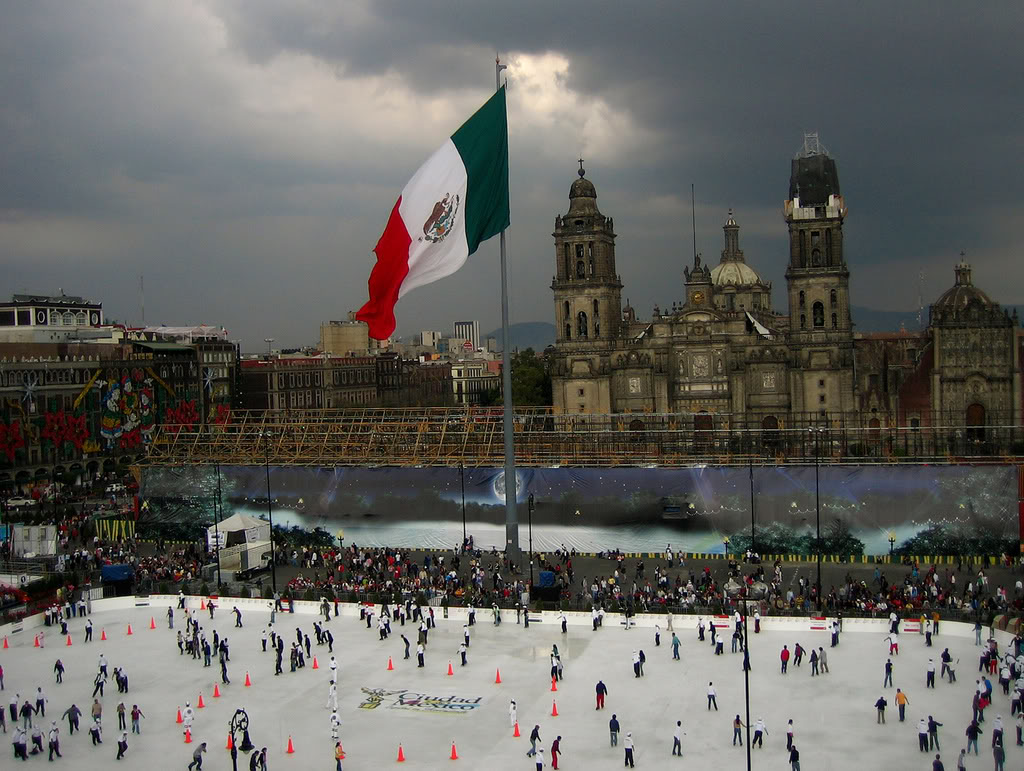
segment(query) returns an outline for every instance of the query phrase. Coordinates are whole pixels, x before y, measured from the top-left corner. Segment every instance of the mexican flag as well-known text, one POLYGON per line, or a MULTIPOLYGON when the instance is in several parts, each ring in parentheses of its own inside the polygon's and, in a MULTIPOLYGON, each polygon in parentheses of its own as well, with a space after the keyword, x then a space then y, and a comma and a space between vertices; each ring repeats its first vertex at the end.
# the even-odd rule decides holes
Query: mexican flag
POLYGON ((508 151, 505 89, 502 87, 432 155, 405 186, 391 212, 387 225, 374 250, 377 260, 369 279, 369 299, 355 317, 369 324, 369 337, 385 340, 396 327, 394 307, 399 299, 412 289, 436 281, 457 271, 481 243, 509 226, 508 151))

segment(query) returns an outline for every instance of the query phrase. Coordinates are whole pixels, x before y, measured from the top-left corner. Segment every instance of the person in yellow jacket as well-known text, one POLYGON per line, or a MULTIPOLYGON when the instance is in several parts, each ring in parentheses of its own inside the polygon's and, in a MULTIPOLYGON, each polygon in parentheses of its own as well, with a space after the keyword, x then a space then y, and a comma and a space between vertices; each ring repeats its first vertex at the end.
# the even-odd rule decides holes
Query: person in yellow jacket
POLYGON ((904 723, 905 715, 905 709, 908 703, 909 705, 909 700, 905 693, 901 689, 897 688, 897 692, 894 700, 898 706, 899 714, 899 721, 904 723))

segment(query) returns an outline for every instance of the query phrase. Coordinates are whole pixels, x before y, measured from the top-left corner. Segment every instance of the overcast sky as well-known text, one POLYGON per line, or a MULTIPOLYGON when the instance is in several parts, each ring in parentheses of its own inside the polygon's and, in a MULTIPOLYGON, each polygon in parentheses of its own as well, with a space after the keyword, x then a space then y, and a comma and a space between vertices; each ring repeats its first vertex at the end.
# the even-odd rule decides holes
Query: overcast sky
MULTIPOLYGON (((849 212, 845 240, 853 304, 881 309, 916 308, 921 271, 926 305, 953 282, 953 265, 965 248, 977 283, 1001 303, 1024 303, 1021 52, 1024 4, 1017 2, 700 3, 575 0, 512 3, 369 0, 220 0, 104 2, 5 1, 0 30, 0 290, 81 294, 104 303, 108 317, 140 323, 139 277, 144 274, 146 323, 225 325, 247 350, 259 350, 266 336, 285 346, 316 343, 320 321, 340 317, 364 303, 373 249, 400 189, 417 168, 492 92, 495 52, 508 61, 512 225, 509 235, 513 321, 552 321, 553 216, 568 209, 567 193, 582 154, 602 211, 616 220, 618 269, 632 304, 643 317, 683 296, 681 269, 691 260, 689 184, 696 184, 697 249, 717 264, 727 208, 734 207, 747 262, 775 285, 775 306, 783 310, 786 231, 781 212, 792 158, 807 131, 817 131, 836 161, 849 212)), ((398 334, 450 329, 455 319, 479 319, 484 332, 500 324, 496 238, 457 275, 409 294, 398 304, 398 334)))

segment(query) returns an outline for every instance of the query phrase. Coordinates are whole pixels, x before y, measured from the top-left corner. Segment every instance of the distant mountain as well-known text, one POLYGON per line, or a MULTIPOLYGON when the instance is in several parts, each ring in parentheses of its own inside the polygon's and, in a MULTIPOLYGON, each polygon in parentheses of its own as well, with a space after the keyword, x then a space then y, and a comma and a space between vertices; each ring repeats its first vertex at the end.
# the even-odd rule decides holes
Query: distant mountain
MULTIPOLYGON (((511 348, 522 350, 532 347, 538 354, 555 341, 555 328, 553 324, 548 322, 521 322, 511 324, 509 329, 511 348)), ((484 335, 482 342, 491 337, 496 339, 499 351, 502 346, 502 330, 500 328, 484 335)))

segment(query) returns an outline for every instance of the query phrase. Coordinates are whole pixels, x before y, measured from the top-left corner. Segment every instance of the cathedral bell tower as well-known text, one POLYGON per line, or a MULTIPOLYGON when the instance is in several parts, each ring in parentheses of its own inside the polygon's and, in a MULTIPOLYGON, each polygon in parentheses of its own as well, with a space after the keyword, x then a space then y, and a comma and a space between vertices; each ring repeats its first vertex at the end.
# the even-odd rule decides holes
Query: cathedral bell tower
POLYGON ((557 343, 587 343, 607 340, 617 336, 621 320, 621 282, 616 272, 613 220, 601 214, 596 205, 596 188, 586 177, 581 158, 578 178, 570 188, 570 205, 567 215, 556 216, 553 235, 555 242, 555 275, 551 287, 554 293, 557 343))
POLYGON ((790 341, 798 362, 792 385, 793 410, 819 422, 825 417, 853 411, 853 341, 849 299, 849 272, 845 261, 843 227, 848 210, 841 195, 836 164, 818 138, 817 133, 805 135, 803 146, 792 161, 789 194, 784 206, 784 217, 789 230, 790 252, 786 274, 790 320, 790 341))
POLYGON ((616 271, 613 221, 597 210, 595 186, 586 178, 581 158, 578 179, 572 183, 569 194, 570 204, 567 214, 556 216, 553 235, 555 246, 555 274, 551 286, 554 296, 556 335, 552 372, 553 405, 557 413, 608 413, 612 411, 610 354, 622 326, 621 283, 616 271))

